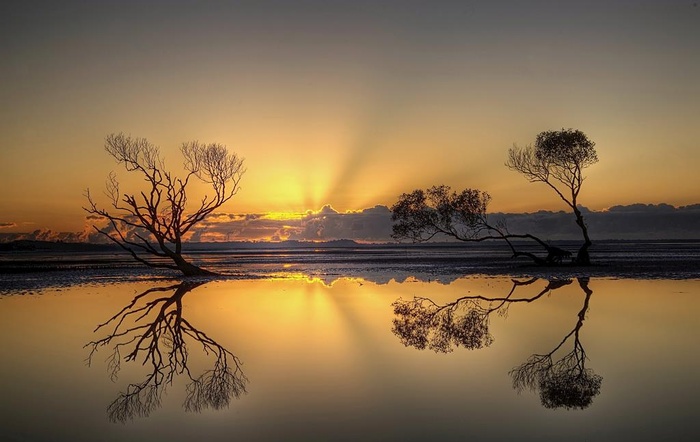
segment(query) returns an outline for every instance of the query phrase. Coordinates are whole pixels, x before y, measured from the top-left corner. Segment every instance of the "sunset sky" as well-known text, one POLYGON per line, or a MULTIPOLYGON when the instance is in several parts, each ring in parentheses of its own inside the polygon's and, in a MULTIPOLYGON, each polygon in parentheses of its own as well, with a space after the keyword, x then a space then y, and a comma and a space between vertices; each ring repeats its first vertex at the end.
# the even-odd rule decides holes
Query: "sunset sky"
POLYGON ((491 211, 520 212, 566 209, 553 193, 507 169, 503 163, 512 144, 529 145, 540 131, 576 127, 596 142, 600 162, 590 168, 579 202, 593 210, 634 203, 684 205, 700 203, 700 6, 693 0, 581 1, 135 1, 117 1, 4 2, 0 10, 0 232, 81 231, 86 226, 83 192, 87 187, 99 194, 111 169, 126 183, 130 179, 103 150, 105 136, 116 131, 146 138, 160 146, 168 164, 176 168, 181 162, 177 146, 188 140, 223 143, 243 157, 247 169, 239 195, 221 208, 220 220, 246 216, 269 219, 320 211, 371 215, 377 206, 391 206, 401 193, 436 184, 484 189, 492 195, 491 211))

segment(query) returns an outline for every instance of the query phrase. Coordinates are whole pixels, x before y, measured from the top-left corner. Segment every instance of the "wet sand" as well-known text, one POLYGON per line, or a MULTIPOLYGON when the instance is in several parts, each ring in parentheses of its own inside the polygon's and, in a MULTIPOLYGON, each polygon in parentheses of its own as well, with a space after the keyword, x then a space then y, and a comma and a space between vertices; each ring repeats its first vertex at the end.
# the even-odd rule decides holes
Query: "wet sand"
MULTIPOLYGON (((385 283, 391 280, 402 281, 408 278, 447 283, 464 276, 483 275, 517 277, 536 277, 545 279, 582 277, 646 279, 700 279, 700 251, 693 247, 677 255, 652 250, 648 253, 616 254, 608 253, 597 259, 593 255, 594 265, 580 266, 566 263, 554 266, 537 266, 525 260, 515 260, 501 254, 461 256, 453 251, 440 251, 428 253, 392 251, 379 253, 358 252, 351 250, 317 250, 293 253, 264 251, 253 253, 196 253, 191 256, 192 261, 203 267, 219 273, 222 279, 282 278, 290 274, 319 278, 330 282, 341 277, 359 278, 378 283, 385 283)), ((180 279, 181 275, 176 271, 146 267, 124 254, 109 252, 81 253, 68 254, 64 253, 26 252, 22 253, 4 253, 0 255, 0 293, 31 293, 45 288, 114 283, 132 280, 157 280, 180 279)))

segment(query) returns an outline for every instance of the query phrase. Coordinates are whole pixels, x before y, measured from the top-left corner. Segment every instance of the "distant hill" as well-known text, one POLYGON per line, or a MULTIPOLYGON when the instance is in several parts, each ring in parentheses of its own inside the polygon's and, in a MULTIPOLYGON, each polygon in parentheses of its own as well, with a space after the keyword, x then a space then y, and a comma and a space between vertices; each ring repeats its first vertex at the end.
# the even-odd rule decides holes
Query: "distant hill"
MULTIPOLYGON (((363 245, 352 240, 343 239, 318 242, 292 240, 276 242, 261 242, 243 241, 221 242, 191 242, 183 244, 186 252, 209 251, 228 249, 262 249, 317 248, 321 247, 330 248, 352 248, 359 247, 363 245)), ((96 252, 123 251, 116 244, 102 244, 56 241, 28 240, 23 239, 0 243, 0 252, 15 251, 39 251, 62 252, 96 252)))
MULTIPOLYGON (((229 238, 238 240, 227 244, 238 249, 261 248, 357 247, 367 243, 394 243, 391 237, 392 225, 390 209, 384 205, 355 213, 341 213, 328 210, 321 213, 311 213, 300 220, 270 220, 261 215, 247 217, 219 215, 216 220, 202 225, 201 230, 209 232, 210 237, 195 233, 191 239, 229 238), (262 237, 285 237, 288 241, 268 242, 244 239, 262 237), (285 235, 275 235, 279 231, 284 231, 285 235)), ((624 206, 614 206, 602 211, 592 211, 580 206, 593 242, 604 240, 700 240, 700 204, 677 207, 666 204, 632 204, 624 206)), ((529 233, 547 241, 581 241, 581 233, 571 213, 567 211, 540 211, 531 213, 490 213, 489 218, 491 224, 504 223, 511 233, 529 233)), ((22 233, 12 232, 0 232, 0 250, 32 250, 49 248, 79 250, 72 246, 61 246, 56 243, 74 244, 84 241, 106 244, 101 247, 115 247, 98 232, 89 237, 79 232, 56 232, 41 229, 33 232, 22 233)), ((209 242, 193 242, 188 243, 188 249, 194 247, 199 250, 222 247, 222 242, 213 247, 209 242)), ((435 236, 439 243, 451 238, 435 236)))
POLYGON ((117 251, 121 249, 113 244, 99 244, 71 242, 53 241, 27 240, 17 240, 4 243, 0 243, 0 251, 37 251, 68 252, 85 252, 108 251, 117 251))
POLYGON ((276 242, 258 241, 239 241, 217 242, 189 242, 183 246, 189 251, 202 251, 226 248, 245 249, 258 249, 262 248, 269 249, 316 248, 322 247, 329 248, 354 248, 364 246, 362 244, 350 239, 338 239, 340 240, 318 241, 311 241, 289 240, 276 242))

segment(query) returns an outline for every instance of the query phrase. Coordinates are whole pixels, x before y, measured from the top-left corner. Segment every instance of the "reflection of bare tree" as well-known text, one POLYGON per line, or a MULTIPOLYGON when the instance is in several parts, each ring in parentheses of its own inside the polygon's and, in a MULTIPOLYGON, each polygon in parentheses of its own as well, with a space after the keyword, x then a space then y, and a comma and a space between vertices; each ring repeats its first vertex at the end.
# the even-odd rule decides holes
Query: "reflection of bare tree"
POLYGON ((182 314, 182 299, 184 295, 205 282, 187 281, 172 286, 152 288, 139 294, 124 308, 105 322, 97 326, 96 331, 110 328, 108 335, 85 345, 91 349, 87 360, 89 365, 100 347, 111 347, 112 352, 107 360, 111 379, 116 380, 122 361, 142 361, 142 365, 150 365, 151 371, 142 382, 130 384, 108 407, 108 417, 115 422, 124 422, 137 416, 146 417, 161 404, 162 395, 177 375, 185 374, 189 379, 186 389, 186 396, 183 406, 185 410, 198 412, 206 408, 220 409, 229 405, 231 397, 237 398, 246 392, 247 379, 241 369, 241 361, 234 355, 187 321, 182 314), (198 342, 205 353, 215 358, 214 366, 195 377, 188 368, 188 341, 198 342), (168 293, 168 295, 151 299, 151 294, 168 293))
POLYGON ((588 286, 588 278, 578 278, 579 285, 586 294, 582 308, 578 314, 578 321, 574 327, 552 351, 546 354, 534 354, 524 363, 509 372, 513 380, 513 387, 520 392, 526 389, 539 392, 542 404, 547 408, 562 408, 570 409, 574 408, 583 409, 591 405, 593 398, 599 394, 603 378, 584 366, 587 358, 580 340, 580 333, 589 305, 590 298, 593 292, 588 286), (571 351, 555 361, 553 356, 573 336, 573 347, 571 351))
POLYGON ((455 347, 463 346, 468 349, 476 349, 487 347, 494 341, 489 331, 489 316, 495 312, 506 316, 509 304, 520 302, 532 302, 558 288, 571 283, 571 280, 553 280, 536 296, 529 298, 511 298, 518 287, 535 283, 537 277, 526 281, 513 280, 513 285, 507 296, 500 298, 489 298, 481 296, 466 296, 441 306, 427 298, 417 297, 411 300, 399 299, 392 304, 396 317, 393 321, 393 331, 405 346, 410 346, 420 349, 428 348, 437 352, 450 352, 455 347))

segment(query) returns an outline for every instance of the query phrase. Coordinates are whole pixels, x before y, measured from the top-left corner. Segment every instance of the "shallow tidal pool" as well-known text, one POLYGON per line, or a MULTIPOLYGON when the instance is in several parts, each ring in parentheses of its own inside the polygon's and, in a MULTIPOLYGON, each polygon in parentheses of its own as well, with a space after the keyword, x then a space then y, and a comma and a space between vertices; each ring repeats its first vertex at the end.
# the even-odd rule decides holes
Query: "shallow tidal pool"
POLYGON ((697 440, 700 430, 697 414, 700 409, 699 343, 700 280, 571 279, 561 280, 471 276, 445 284, 411 279, 378 283, 354 277, 325 281, 291 273, 278 278, 180 283, 176 281, 129 282, 45 290, 31 295, 11 295, 0 297, 0 427, 5 441, 65 441, 239 440, 243 441, 534 440, 609 441, 697 440))

